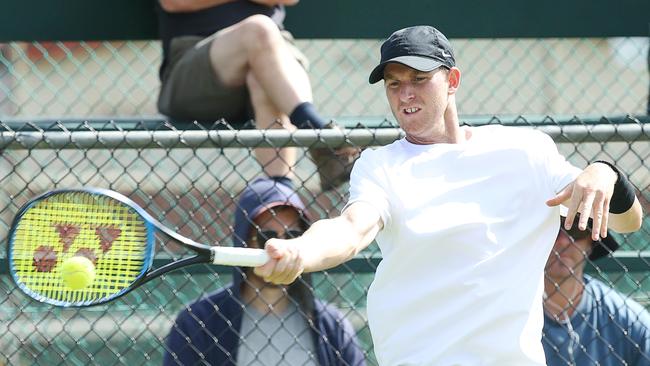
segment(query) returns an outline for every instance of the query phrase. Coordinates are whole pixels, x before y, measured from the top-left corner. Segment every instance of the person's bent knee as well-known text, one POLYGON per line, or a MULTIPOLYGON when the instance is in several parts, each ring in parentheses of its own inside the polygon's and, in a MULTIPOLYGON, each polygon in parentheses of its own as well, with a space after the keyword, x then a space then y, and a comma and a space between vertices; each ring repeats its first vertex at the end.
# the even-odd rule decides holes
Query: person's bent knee
POLYGON ((272 19, 267 16, 258 14, 249 17, 241 21, 242 28, 246 35, 247 40, 247 44, 255 46, 262 46, 271 45, 279 42, 283 42, 283 38, 277 25, 272 19))

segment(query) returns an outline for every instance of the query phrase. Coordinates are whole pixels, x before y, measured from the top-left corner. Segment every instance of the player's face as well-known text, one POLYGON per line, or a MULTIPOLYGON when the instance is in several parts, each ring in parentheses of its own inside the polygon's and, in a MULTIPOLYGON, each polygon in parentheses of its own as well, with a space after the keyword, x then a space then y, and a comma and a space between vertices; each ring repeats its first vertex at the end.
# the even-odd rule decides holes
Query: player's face
POLYGON ((592 246, 592 241, 589 235, 589 231, 586 231, 572 235, 563 229, 560 229, 553 248, 546 264, 545 270, 548 277, 558 283, 569 276, 581 276, 592 246))
POLYGON ((428 141, 443 134, 445 129, 444 122, 444 116, 449 94, 449 72, 443 68, 439 68, 430 72, 422 72, 398 63, 389 63, 384 70, 385 91, 392 112, 400 126, 411 140, 420 141, 428 141))

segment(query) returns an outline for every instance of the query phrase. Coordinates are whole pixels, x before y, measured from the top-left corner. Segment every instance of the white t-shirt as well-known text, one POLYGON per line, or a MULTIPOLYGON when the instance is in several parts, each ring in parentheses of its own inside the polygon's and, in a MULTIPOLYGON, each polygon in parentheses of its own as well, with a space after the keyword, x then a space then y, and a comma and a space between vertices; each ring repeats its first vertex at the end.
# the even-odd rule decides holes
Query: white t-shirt
POLYGON ((361 201, 374 205, 385 225, 376 238, 383 257, 368 294, 368 319, 378 361, 382 365, 545 365, 541 339, 543 320, 542 304, 543 269, 559 227, 559 209, 547 207, 546 202, 574 179, 581 172, 562 157, 550 137, 538 131, 513 127, 486 126, 471 128, 472 138, 461 144, 414 145, 403 139, 375 150, 366 150, 355 164, 351 177, 349 205, 361 201))

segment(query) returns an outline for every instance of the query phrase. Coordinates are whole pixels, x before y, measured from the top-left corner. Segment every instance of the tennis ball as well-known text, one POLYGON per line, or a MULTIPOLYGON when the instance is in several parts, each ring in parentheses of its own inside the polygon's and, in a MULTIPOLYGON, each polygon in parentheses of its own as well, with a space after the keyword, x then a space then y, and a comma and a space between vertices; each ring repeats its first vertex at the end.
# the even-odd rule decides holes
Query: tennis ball
POLYGON ((64 261, 61 266, 60 271, 63 282, 69 288, 73 290, 79 290, 88 286, 93 282, 95 275, 95 268, 93 262, 84 256, 73 256, 64 261))

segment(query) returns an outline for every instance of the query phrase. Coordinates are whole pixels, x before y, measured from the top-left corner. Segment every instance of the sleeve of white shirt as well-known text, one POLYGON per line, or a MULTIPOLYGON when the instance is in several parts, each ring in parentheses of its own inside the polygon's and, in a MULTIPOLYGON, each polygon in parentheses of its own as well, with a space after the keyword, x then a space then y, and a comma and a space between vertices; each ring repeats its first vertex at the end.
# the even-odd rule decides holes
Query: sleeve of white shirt
POLYGON ((366 149, 355 163, 351 173, 350 182, 350 196, 348 202, 343 209, 343 211, 353 203, 358 202, 364 202, 376 208, 382 220, 384 228, 388 225, 390 220, 390 205, 387 192, 388 183, 386 177, 386 173, 381 163, 382 162, 381 153, 376 150, 366 149))
POLYGON ((559 192, 574 180, 583 171, 576 167, 566 160, 564 156, 560 154, 554 141, 547 135, 540 132, 542 136, 542 143, 545 148, 545 163, 549 186, 555 193, 559 192))

